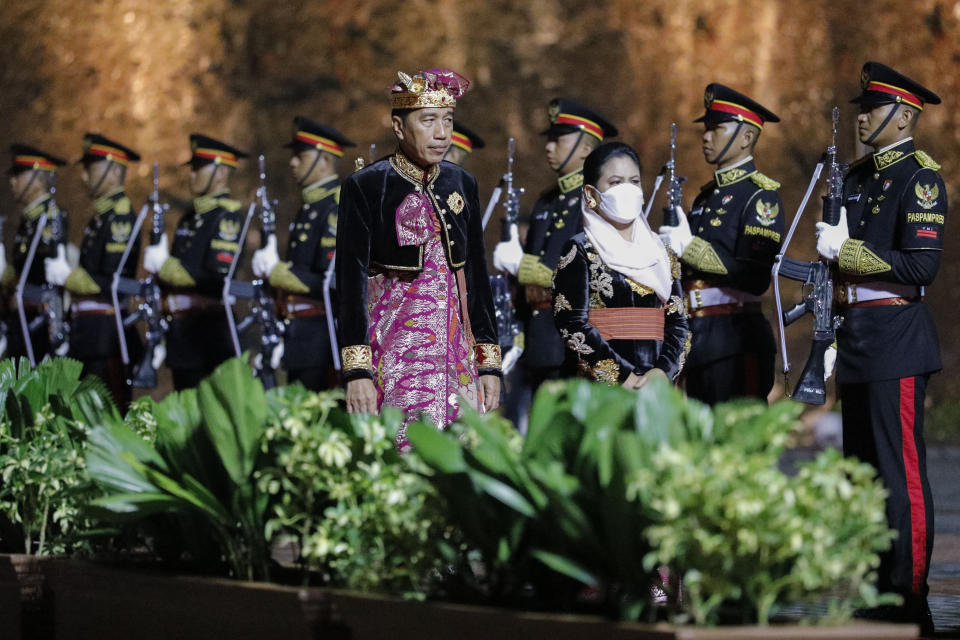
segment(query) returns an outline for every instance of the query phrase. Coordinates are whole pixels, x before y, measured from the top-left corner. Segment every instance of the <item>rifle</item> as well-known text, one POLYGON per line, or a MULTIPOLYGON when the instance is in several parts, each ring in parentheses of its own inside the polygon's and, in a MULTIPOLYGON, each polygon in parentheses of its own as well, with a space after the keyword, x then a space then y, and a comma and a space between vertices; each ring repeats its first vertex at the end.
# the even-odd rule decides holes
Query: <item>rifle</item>
POLYGON ((125 328, 142 319, 146 321, 147 327, 145 335, 146 346, 142 359, 133 369, 129 383, 135 388, 154 388, 157 383, 156 370, 153 364, 155 351, 162 342, 169 325, 163 314, 161 288, 155 277, 149 273, 144 280, 122 277, 123 272, 148 212, 152 213, 150 245, 160 243, 165 230, 164 216, 169 209, 169 204, 159 202, 159 166, 155 163, 153 167, 153 188, 147 202, 140 210, 111 283, 111 294, 123 365, 129 365, 129 352, 126 339, 125 328), (119 298, 120 293, 126 296, 137 296, 142 299, 136 312, 124 319, 119 298))
MULTIPOLYGON (((493 298, 497 328, 501 349, 504 353, 502 367, 504 373, 508 373, 522 352, 522 348, 514 344, 514 339, 521 331, 519 322, 515 313, 509 282, 504 274, 489 275, 493 298)), ((505 195, 504 203, 505 214, 501 224, 501 241, 510 241, 512 227, 517 224, 519 216, 519 197, 526 191, 521 187, 514 187, 515 139, 511 137, 508 142, 508 168, 501 181, 502 191, 505 195)))
MULTIPOLYGON (((0 357, 2 357, 6 350, 8 342, 7 339, 9 328, 4 320, 0 319, 0 344, 3 344, 0 348, 0 357)), ((6 250, 5 244, 3 241, 3 227, 6 220, 6 216, 0 216, 0 250, 4 253, 3 257, 5 258, 6 250)))
POLYGON ((239 238, 237 254, 225 278, 223 300, 235 352, 238 357, 242 356, 239 333, 255 322, 262 328, 258 356, 254 361, 254 373, 268 389, 277 386, 276 374, 271 362, 274 349, 282 343, 283 324, 276 318, 274 297, 268 286, 263 280, 257 279, 247 283, 233 280, 245 242, 254 210, 258 210, 261 227, 261 248, 266 246, 270 237, 276 233, 276 201, 269 200, 266 183, 265 157, 261 154, 258 159, 260 183, 256 193, 256 199, 250 206, 239 238), (233 316, 232 305, 235 299, 251 299, 253 304, 249 315, 237 324, 233 316))
POLYGON ((809 312, 814 315, 813 338, 810 352, 796 389, 789 396, 796 401, 817 405, 824 404, 826 400, 824 355, 828 347, 834 342, 839 320, 833 314, 833 283, 829 264, 823 260, 808 262, 786 258, 785 254, 804 209, 825 165, 828 170, 827 180, 828 194, 823 197, 822 220, 834 226, 839 222, 842 203, 843 175, 846 168, 837 162, 837 141, 839 122, 839 109, 834 106, 832 114, 832 143, 815 169, 813 176, 772 270, 776 301, 784 379, 787 384, 790 367, 786 349, 785 328, 809 312), (782 310, 778 275, 803 283, 809 290, 802 301, 786 312, 782 310))
POLYGON ((682 207, 682 184, 686 179, 685 177, 676 175, 676 151, 677 129, 676 123, 671 123, 670 148, 670 158, 665 166, 667 185, 667 203, 663 210, 663 225, 668 226, 679 226, 679 218, 676 212, 676 207, 682 207))

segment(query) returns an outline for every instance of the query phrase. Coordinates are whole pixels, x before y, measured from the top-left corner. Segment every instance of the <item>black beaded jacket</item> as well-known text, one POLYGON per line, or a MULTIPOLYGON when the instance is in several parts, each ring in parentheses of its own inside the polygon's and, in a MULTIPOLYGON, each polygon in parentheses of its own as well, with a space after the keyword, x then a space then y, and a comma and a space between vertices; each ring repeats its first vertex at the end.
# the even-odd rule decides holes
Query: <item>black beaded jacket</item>
POLYGON ((423 170, 399 152, 354 173, 341 183, 336 251, 337 304, 343 378, 345 382, 362 377, 372 378, 367 300, 369 276, 384 272, 420 272, 424 266, 424 249, 423 245, 399 246, 396 228, 396 211, 407 196, 415 192, 427 194, 438 217, 442 242, 447 260, 452 269, 463 269, 466 283, 469 320, 475 342, 475 356, 479 375, 500 374, 500 357, 493 302, 486 265, 481 215, 476 179, 457 165, 444 161, 423 170))
POLYGON ((670 252, 673 281, 671 296, 666 306, 663 341, 641 340, 604 339, 588 319, 590 310, 610 308, 664 308, 663 304, 653 290, 635 282, 603 263, 585 233, 579 233, 566 243, 555 272, 553 291, 553 310, 555 322, 569 352, 576 358, 579 375, 610 384, 623 383, 632 372, 641 375, 655 367, 664 371, 670 379, 675 379, 681 372, 689 349, 691 337, 683 303, 679 264, 670 252))

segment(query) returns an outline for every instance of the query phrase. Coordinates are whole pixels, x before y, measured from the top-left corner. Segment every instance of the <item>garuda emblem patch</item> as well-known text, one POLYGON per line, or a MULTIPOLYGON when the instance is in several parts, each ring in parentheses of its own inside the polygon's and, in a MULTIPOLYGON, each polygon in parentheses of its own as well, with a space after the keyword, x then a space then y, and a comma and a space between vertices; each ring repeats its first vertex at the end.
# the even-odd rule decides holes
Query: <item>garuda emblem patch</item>
POLYGON ((759 199, 756 204, 757 217, 761 225, 766 226, 772 225, 775 221, 779 213, 779 203, 767 203, 759 199))
POLYGON ((455 215, 461 213, 465 205, 465 202, 462 196, 457 192, 453 192, 448 197, 446 203, 455 215))
POLYGON ((937 184, 929 185, 922 185, 918 182, 915 186, 915 192, 919 205, 925 209, 930 209, 937 205, 939 193, 939 187, 937 184))
POLYGON ((110 227, 112 239, 113 242, 118 243, 125 243, 128 239, 130 235, 132 227, 132 223, 116 222, 112 222, 110 227))
POLYGON ((238 238, 241 225, 239 221, 233 221, 225 219, 220 221, 219 226, 219 234, 222 239, 228 241, 234 241, 238 238))

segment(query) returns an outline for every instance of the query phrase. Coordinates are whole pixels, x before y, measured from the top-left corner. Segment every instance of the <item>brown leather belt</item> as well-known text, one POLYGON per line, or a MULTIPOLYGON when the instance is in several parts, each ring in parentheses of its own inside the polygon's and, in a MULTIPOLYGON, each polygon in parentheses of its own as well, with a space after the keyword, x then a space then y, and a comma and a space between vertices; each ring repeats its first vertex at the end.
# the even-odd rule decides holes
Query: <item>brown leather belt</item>
POLYGON ((552 290, 548 288, 535 285, 527 285, 523 288, 526 301, 529 307, 534 310, 543 310, 552 308, 552 290))
POLYGON ((589 311, 588 322, 595 328, 605 340, 617 339, 622 340, 657 340, 662 341, 664 336, 665 313, 663 308, 629 308, 614 308, 594 309, 589 311))
POLYGON ((320 316, 325 316, 325 308, 321 302, 313 298, 293 294, 283 295, 279 302, 281 311, 285 318, 291 319, 320 316))
POLYGON ((222 302, 221 300, 193 293, 170 293, 165 296, 164 301, 164 310, 168 313, 174 316, 179 316, 208 311, 217 307, 222 308, 222 302))
POLYGON ((91 296, 75 296, 71 303, 70 312, 72 317, 99 316, 103 316, 114 315, 114 309, 111 302, 107 300, 91 296))
POLYGON ((843 309, 860 308, 886 306, 903 306, 922 301, 923 297, 914 298, 892 297, 890 298, 884 298, 850 304, 842 304, 838 303, 838 308, 843 309))
POLYGON ((716 305, 705 307, 699 309, 691 310, 689 315, 693 318, 698 318, 722 315, 728 315, 740 313, 761 313, 762 309, 761 304, 756 302, 751 302, 747 303, 736 303, 716 305))

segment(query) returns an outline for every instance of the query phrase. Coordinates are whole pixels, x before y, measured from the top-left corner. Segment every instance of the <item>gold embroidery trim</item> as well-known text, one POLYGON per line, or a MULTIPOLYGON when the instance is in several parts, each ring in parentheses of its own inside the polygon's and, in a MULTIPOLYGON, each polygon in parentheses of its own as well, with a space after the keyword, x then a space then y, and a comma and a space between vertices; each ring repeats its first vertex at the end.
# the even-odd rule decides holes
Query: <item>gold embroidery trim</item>
POLYGON ((372 369, 372 353, 370 345, 354 345, 341 348, 341 359, 343 370, 360 369, 372 369))
POLYGON ((196 282, 177 257, 169 257, 163 264, 157 275, 163 281, 172 285, 182 287, 196 287, 196 282))
POLYGON ((561 193, 565 194, 583 186, 584 180, 582 169, 558 178, 558 183, 561 193))
POLYGON ((879 170, 884 169, 904 159, 908 154, 902 151, 893 150, 889 150, 881 154, 874 154, 874 159, 875 167, 879 170))
MULTIPOLYGON (((391 165, 403 176, 418 186, 422 185, 424 181, 424 177, 428 173, 407 158, 399 149, 390 159, 391 165)), ((431 165, 429 168, 428 180, 432 180, 437 174, 439 170, 438 165, 431 165)))
POLYGON ((475 361, 477 367, 481 369, 499 369, 501 366, 501 348, 499 344, 484 343, 480 343, 475 345, 474 349, 475 361))
POLYGON ((464 198, 457 192, 455 191, 449 195, 446 201, 447 206, 452 210, 454 214, 460 214, 465 205, 464 198))
POLYGON ((568 310, 572 310, 572 306, 566 297, 563 293, 557 293, 554 300, 554 313, 558 313, 562 311, 568 310))
POLYGON ((649 295, 654 293, 653 289, 645 286, 629 278, 626 278, 627 283, 633 292, 641 296, 649 295))
POLYGON ((915 159, 922 167, 931 169, 935 171, 940 171, 941 165, 935 161, 925 152, 921 150, 916 150, 914 155, 915 159))
POLYGON ((719 186, 727 186, 743 179, 752 173, 740 168, 733 168, 726 171, 716 173, 719 186))
POLYGON ((536 285, 548 288, 552 287, 552 282, 553 274, 552 270, 541 262, 538 257, 531 254, 524 254, 519 266, 517 276, 519 284, 528 285, 536 285))
POLYGON ((574 259, 576 255, 577 251, 576 245, 572 245, 570 249, 567 254, 563 255, 560 259, 557 266, 558 271, 564 268, 570 264, 574 259))
POLYGON ((684 263, 700 271, 722 275, 729 273, 716 252, 708 242, 699 237, 694 237, 690 242, 683 254, 682 259, 684 263))
POLYGON ((619 382, 619 378, 620 368, 617 362, 613 359, 606 359, 598 361, 591 369, 594 380, 605 383, 611 386, 616 386, 619 382))
POLYGON ((863 241, 849 238, 842 243, 839 258, 839 267, 842 272, 860 275, 868 275, 890 271, 892 267, 864 245, 863 241))
POLYGON ((754 172, 750 177, 753 182, 762 189, 771 191, 779 189, 781 185, 780 183, 759 172, 754 172))
POLYGON ((309 293, 309 287, 298 278, 292 271, 292 263, 280 261, 273 269, 269 275, 269 284, 275 288, 280 289, 294 293, 309 293))
POLYGON ((93 295, 101 293, 101 288, 93 279, 86 270, 81 267, 77 267, 76 269, 72 270, 64 283, 64 288, 73 293, 80 295, 93 295))

